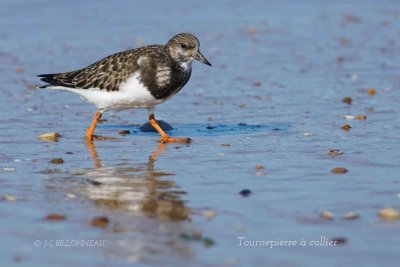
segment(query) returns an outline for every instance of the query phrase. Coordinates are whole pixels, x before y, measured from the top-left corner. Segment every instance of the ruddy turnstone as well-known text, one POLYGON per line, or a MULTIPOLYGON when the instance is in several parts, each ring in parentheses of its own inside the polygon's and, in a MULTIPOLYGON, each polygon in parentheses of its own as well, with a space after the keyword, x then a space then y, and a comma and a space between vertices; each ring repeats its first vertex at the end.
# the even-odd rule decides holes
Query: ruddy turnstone
POLYGON ((200 41, 193 35, 188 33, 181 33, 171 38, 166 45, 152 45, 116 53, 106 57, 84 68, 69 72, 37 75, 48 84, 38 87, 64 90, 76 93, 89 102, 96 105, 98 109, 90 126, 86 131, 86 138, 93 140, 96 126, 103 113, 108 110, 120 110, 138 108, 146 108, 149 112, 149 122, 158 132, 161 136, 160 142, 164 143, 175 142, 190 142, 189 138, 172 138, 167 135, 155 120, 154 109, 156 105, 164 102, 181 90, 188 81, 191 75, 192 65, 193 60, 197 60, 207 65, 211 66, 210 62, 199 52, 200 41))

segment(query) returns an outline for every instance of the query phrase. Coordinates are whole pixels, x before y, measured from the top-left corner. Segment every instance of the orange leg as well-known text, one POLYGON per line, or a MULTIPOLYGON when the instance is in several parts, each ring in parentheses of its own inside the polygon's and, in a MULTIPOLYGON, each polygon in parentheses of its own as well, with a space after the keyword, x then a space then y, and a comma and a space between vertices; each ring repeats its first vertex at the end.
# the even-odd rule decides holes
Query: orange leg
POLYGON ((98 122, 102 116, 102 112, 98 111, 97 111, 89 128, 89 129, 86 130, 86 138, 90 140, 93 140, 94 136, 93 134, 95 129, 98 122))
POLYGON ((152 113, 149 117, 149 121, 150 123, 157 131, 161 136, 161 137, 159 140, 160 143, 177 143, 175 142, 182 143, 187 143, 187 144, 191 142, 191 139, 189 138, 172 138, 167 135, 159 125, 155 119, 153 114, 152 113))

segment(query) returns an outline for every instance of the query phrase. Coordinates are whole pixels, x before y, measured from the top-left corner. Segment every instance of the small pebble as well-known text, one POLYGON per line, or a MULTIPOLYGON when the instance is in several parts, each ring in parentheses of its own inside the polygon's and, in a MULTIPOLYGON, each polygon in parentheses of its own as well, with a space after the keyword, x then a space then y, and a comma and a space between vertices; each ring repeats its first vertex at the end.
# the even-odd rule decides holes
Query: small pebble
POLYGON ((118 134, 123 135, 129 135, 131 132, 128 130, 122 130, 118 132, 118 134))
POLYGON ((393 208, 389 207, 385 208, 382 208, 379 213, 379 215, 382 219, 387 220, 399 220, 400 218, 400 212, 397 210, 393 208))
POLYGON ((244 189, 240 191, 239 194, 243 196, 243 197, 247 197, 251 195, 249 194, 253 193, 248 189, 244 189))
POLYGON ((61 135, 57 133, 53 132, 51 133, 46 133, 38 136, 38 138, 44 141, 53 142, 57 142, 59 137, 61 137, 61 135))
POLYGON ((264 166, 260 165, 256 165, 255 169, 258 171, 264 170, 266 168, 264 166))
POLYGON ((345 114, 344 119, 349 120, 355 119, 355 116, 351 115, 346 115, 345 114))
POLYGON ((104 216, 99 216, 101 217, 94 217, 91 221, 91 225, 95 227, 99 227, 103 228, 107 227, 109 223, 109 219, 108 218, 104 216))
POLYGON ((71 193, 67 193, 66 196, 68 198, 76 198, 76 195, 71 193))
POLYGON ((346 21, 349 22, 353 23, 357 23, 361 22, 361 17, 360 17, 353 15, 346 15, 345 18, 346 21))
POLYGON ((261 87, 262 85, 263 84, 259 81, 257 81, 252 84, 256 87, 261 87))
POLYGON ((335 174, 344 174, 348 172, 349 171, 345 168, 341 167, 336 167, 332 169, 331 172, 335 174))
POLYGON ((14 196, 12 195, 3 195, 5 196, 1 196, 0 199, 0 200, 10 202, 14 202, 18 199, 14 196))
POLYGON ((344 62, 345 60, 346 59, 342 56, 338 56, 336 59, 336 62, 340 64, 344 62))
POLYGON ((194 232, 187 234, 189 233, 182 233, 178 236, 184 240, 191 241, 198 241, 202 242, 205 247, 207 247, 211 246, 215 244, 215 241, 208 237, 203 237, 201 232, 198 232, 194 231, 194 232))
POLYGON ((328 211, 324 211, 320 213, 320 218, 326 220, 332 220, 334 217, 332 213, 328 211))
POLYGON ((203 245, 206 247, 209 247, 215 244, 215 241, 210 238, 206 237, 201 241, 203 241, 203 245))
POLYGON ((342 245, 346 243, 347 242, 347 238, 341 237, 334 237, 336 238, 332 238, 331 241, 335 242, 336 245, 342 245))
POLYGON ((203 217, 207 218, 208 219, 214 219, 212 218, 216 217, 217 213, 213 210, 206 210, 202 212, 203 217))
POLYGON ((352 98, 350 97, 344 97, 342 100, 342 102, 350 105, 351 103, 352 105, 352 98))
POLYGON ((230 144, 221 144, 222 147, 230 147, 232 145, 230 144))
POLYGON ((368 95, 373 96, 376 94, 376 90, 372 88, 368 89, 367 90, 368 95))
POLYGON ((330 156, 335 156, 342 155, 343 153, 341 150, 337 149, 331 149, 333 150, 329 150, 327 154, 330 156))
POLYGON ((65 220, 66 218, 66 216, 61 214, 59 214, 53 213, 55 214, 50 214, 45 217, 46 220, 50 220, 54 221, 65 220))
POLYGON ((348 124, 346 124, 341 127, 341 128, 346 131, 350 130, 352 127, 348 124))
POLYGON ((63 164, 64 162, 65 161, 61 158, 55 158, 51 160, 50 159, 50 163, 55 164, 63 164))
POLYGON ((347 213, 342 217, 347 220, 351 220, 358 219, 360 217, 359 214, 358 214, 354 212, 349 212, 347 213))
POLYGON ((355 119, 360 120, 366 120, 367 118, 367 116, 360 114, 362 115, 359 115, 355 116, 355 119))

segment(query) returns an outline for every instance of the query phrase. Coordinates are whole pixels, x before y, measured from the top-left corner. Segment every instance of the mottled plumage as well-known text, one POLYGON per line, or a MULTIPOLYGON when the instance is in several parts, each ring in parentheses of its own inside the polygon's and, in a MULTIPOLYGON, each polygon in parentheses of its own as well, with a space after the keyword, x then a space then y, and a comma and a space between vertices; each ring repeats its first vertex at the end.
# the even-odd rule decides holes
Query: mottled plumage
MULTIPOLYGON (((193 60, 198 60, 204 64, 211 65, 199 50, 200 43, 196 37, 187 33, 183 33, 174 36, 164 45, 152 45, 116 53, 106 57, 84 68, 69 72, 37 75, 47 84, 38 88, 61 89, 79 94, 85 99, 98 107, 100 115, 95 116, 94 124, 88 131, 87 137, 92 139, 95 126, 102 112, 112 109, 148 108, 150 120, 154 120, 154 106, 163 102, 183 88, 191 76, 191 65, 193 60)), ((164 139, 169 138, 162 130, 158 129, 153 121, 152 125, 160 132, 164 139)))
POLYGON ((129 50, 113 54, 82 69, 69 72, 54 74, 47 74, 37 75, 44 81, 50 84, 41 87, 44 88, 50 86, 64 86, 69 88, 88 89, 92 89, 97 88, 101 90, 112 91, 118 91, 122 83, 126 82, 135 72, 140 70, 140 81, 145 87, 154 89, 153 96, 158 99, 165 97, 172 91, 182 87, 190 79, 190 71, 187 75, 180 65, 169 58, 163 46, 155 45, 129 50), (167 68, 176 75, 172 77, 168 74, 168 79, 163 81, 156 76, 157 72, 167 68))

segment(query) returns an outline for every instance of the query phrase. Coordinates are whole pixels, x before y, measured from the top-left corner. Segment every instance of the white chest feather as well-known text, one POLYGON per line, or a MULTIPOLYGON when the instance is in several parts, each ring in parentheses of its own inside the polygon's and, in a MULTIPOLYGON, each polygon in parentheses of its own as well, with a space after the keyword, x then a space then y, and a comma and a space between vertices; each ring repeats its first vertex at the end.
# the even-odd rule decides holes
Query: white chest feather
POLYGON ((180 65, 185 71, 187 73, 191 72, 192 66, 192 61, 188 61, 190 62, 184 62, 180 63, 180 65))
MULTIPOLYGON (((119 110, 137 108, 145 108, 152 107, 160 103, 164 102, 164 100, 158 100, 154 98, 148 90, 144 86, 140 81, 139 76, 139 72, 137 72, 132 76, 124 83, 120 87, 118 91, 112 91, 100 90, 96 88, 90 89, 82 89, 62 88, 58 88, 73 92, 78 94, 82 97, 89 102, 94 104, 101 110, 107 110, 112 109, 119 110)), ((160 76, 160 80, 162 81, 164 76, 160 76)))

